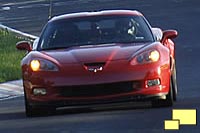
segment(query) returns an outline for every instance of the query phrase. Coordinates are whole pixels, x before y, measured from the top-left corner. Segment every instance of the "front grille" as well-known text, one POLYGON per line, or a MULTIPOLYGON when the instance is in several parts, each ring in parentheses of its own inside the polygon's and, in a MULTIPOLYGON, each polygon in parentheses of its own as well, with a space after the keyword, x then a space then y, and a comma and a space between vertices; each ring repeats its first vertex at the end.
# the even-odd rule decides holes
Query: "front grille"
POLYGON ((101 84, 93 85, 75 86, 60 87, 60 95, 66 97, 88 97, 103 96, 116 94, 127 93, 135 90, 137 88, 133 88, 135 83, 136 84, 138 85, 138 81, 137 83, 131 82, 121 82, 119 83, 101 84))

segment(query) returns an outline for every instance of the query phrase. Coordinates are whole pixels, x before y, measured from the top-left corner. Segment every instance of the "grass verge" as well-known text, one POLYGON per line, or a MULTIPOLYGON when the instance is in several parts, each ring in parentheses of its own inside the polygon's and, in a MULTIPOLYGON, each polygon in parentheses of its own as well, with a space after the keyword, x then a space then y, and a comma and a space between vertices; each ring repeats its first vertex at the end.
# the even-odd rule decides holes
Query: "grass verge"
POLYGON ((20 39, 19 39, 10 33, 8 33, 5 31, 0 30, 0 83, 3 82, 5 82, 13 80, 21 79, 21 73, 20 62, 22 58, 25 54, 25 52, 19 51, 17 50, 15 46, 16 42, 20 41, 20 39))

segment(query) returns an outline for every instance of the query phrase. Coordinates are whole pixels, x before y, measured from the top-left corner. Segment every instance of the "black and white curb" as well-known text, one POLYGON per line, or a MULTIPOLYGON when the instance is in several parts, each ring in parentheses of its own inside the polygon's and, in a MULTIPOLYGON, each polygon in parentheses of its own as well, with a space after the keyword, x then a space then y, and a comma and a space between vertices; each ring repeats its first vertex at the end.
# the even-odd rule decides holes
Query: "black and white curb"
POLYGON ((2 100, 14 98, 19 97, 24 95, 22 83, 22 80, 16 80, 18 81, 13 81, 5 83, 0 84, 0 100, 2 100))
POLYGON ((8 27, 1 24, 0 25, 0 29, 14 34, 14 35, 23 39, 29 40, 33 41, 39 37, 32 35, 31 35, 27 33, 22 32, 8 27))

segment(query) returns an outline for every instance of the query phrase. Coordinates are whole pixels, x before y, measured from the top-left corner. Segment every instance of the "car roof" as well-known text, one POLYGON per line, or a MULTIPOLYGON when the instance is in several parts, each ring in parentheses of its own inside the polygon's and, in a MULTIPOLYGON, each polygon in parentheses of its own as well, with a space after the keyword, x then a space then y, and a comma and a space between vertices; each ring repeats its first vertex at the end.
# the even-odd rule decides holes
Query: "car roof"
POLYGON ((139 16, 143 16, 142 13, 138 12, 140 11, 132 10, 103 10, 103 11, 87 12, 83 12, 73 13, 61 15, 53 17, 50 21, 63 20, 61 19, 76 18, 80 17, 95 16, 99 16, 114 15, 130 15, 139 16))

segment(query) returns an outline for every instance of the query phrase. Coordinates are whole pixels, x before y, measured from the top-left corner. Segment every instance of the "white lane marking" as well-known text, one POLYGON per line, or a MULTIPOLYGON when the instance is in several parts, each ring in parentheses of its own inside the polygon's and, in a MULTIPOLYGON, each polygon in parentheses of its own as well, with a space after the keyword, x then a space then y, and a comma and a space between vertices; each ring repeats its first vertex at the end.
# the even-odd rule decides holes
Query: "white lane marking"
POLYGON ((34 4, 34 5, 20 6, 16 8, 21 9, 33 8, 46 7, 50 5, 48 4, 34 4))
POLYGON ((17 2, 13 3, 8 3, 1 5, 4 6, 9 6, 18 5, 29 4, 42 2, 46 2, 46 0, 34 0, 30 1, 20 2, 15 3, 17 2))
POLYGON ((2 7, 2 10, 5 11, 9 11, 11 8, 7 6, 8 7, 2 7))

